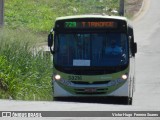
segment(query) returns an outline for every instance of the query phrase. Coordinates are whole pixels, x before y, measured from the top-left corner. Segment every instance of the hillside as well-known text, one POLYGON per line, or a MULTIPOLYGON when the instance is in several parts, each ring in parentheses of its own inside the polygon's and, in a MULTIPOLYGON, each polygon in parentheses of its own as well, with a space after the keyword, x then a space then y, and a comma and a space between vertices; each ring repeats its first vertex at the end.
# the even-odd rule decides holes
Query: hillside
POLYGON ((45 32, 50 30, 56 17, 64 16, 68 15, 83 14, 98 13, 103 14, 101 13, 109 14, 112 9, 117 10, 118 8, 119 0, 6 0, 5 3, 5 25, 10 27, 11 28, 17 28, 21 27, 32 30, 38 32, 45 32))

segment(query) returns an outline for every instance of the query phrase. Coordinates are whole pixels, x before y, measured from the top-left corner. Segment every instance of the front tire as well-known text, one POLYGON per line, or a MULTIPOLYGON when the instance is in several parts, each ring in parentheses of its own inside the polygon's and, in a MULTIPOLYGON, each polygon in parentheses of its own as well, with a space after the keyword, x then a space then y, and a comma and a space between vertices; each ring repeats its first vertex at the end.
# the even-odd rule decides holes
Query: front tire
POLYGON ((132 105, 132 98, 130 97, 125 98, 127 99, 126 102, 127 105, 132 105))

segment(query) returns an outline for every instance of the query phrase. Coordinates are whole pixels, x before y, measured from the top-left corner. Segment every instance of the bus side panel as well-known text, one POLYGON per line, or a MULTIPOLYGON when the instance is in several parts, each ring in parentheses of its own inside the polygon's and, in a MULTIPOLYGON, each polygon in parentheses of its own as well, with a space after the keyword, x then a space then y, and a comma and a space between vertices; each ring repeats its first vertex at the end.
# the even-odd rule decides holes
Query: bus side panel
POLYGON ((133 57, 131 58, 130 59, 130 78, 129 76, 130 82, 130 96, 133 97, 133 93, 135 90, 135 58, 133 57))
POLYGON ((129 88, 128 84, 129 86, 129 81, 127 80, 124 85, 119 88, 111 93, 112 94, 108 94, 108 96, 114 96, 125 97, 129 97, 129 88))
POLYGON ((67 97, 74 96, 74 95, 68 92, 61 87, 55 82, 54 83, 54 97, 67 97))

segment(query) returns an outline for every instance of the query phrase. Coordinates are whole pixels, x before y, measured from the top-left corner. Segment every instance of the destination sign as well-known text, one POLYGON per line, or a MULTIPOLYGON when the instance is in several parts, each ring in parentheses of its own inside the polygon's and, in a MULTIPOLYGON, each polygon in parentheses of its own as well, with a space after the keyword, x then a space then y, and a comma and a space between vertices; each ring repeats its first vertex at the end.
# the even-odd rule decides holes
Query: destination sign
POLYGON ((67 28, 117 28, 117 23, 112 21, 108 21, 100 22, 99 21, 97 22, 93 21, 95 22, 91 21, 89 22, 64 22, 64 27, 67 28))

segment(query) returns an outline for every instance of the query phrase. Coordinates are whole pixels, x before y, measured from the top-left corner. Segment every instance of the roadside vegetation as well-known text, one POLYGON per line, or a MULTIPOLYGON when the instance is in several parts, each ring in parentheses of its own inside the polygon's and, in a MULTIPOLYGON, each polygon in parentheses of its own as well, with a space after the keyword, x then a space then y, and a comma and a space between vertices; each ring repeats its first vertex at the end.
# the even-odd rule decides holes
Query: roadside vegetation
POLYGON ((101 13, 110 14, 112 10, 118 10, 118 8, 119 0, 6 0, 5 3, 5 24, 10 27, 13 28, 17 28, 22 27, 38 32, 45 32, 50 30, 53 25, 54 21, 56 17, 71 15, 84 14, 89 14, 98 13, 103 14, 101 13))
POLYGON ((44 55, 42 51, 37 50, 37 46, 35 46, 35 43, 38 43, 39 39, 33 34, 29 32, 22 33, 20 30, 11 31, 4 29, 6 30, 0 31, 0 41, 1 45, 0 50, 0 98, 22 99, 25 100, 50 100, 52 95, 51 91, 51 87, 50 83, 52 70, 51 67, 51 61, 50 57, 45 54, 44 55))
POLYGON ((111 14, 111 10, 117 10, 118 8, 119 0, 5 0, 5 24, 4 29, 0 28, 0 98, 6 99, 11 98, 11 99, 28 100, 52 100, 51 78, 52 72, 52 62, 50 58, 47 54, 43 54, 43 50, 38 50, 39 44, 45 42, 46 42, 47 36, 48 31, 53 27, 55 18, 61 16, 82 14, 99 13, 111 14))

